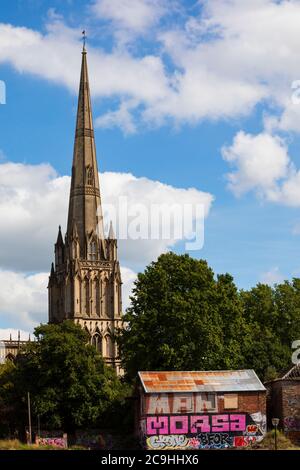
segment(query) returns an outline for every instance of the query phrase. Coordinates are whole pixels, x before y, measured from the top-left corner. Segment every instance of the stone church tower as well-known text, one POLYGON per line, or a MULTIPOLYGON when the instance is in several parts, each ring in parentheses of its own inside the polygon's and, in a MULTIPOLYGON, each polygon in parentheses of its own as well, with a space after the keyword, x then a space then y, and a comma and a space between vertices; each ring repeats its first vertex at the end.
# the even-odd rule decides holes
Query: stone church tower
POLYGON ((82 53, 82 61, 76 127, 68 216, 67 231, 64 239, 60 227, 55 247, 55 264, 52 264, 48 287, 49 295, 49 323, 61 322, 66 319, 71 319, 89 332, 91 342, 102 355, 106 363, 112 365, 120 374, 120 363, 113 337, 116 328, 120 328, 122 324, 121 313, 122 308, 121 297, 121 282, 120 267, 117 258, 117 243, 111 224, 108 237, 104 239, 104 231, 94 135, 90 94, 87 64, 87 54, 84 46, 82 53))

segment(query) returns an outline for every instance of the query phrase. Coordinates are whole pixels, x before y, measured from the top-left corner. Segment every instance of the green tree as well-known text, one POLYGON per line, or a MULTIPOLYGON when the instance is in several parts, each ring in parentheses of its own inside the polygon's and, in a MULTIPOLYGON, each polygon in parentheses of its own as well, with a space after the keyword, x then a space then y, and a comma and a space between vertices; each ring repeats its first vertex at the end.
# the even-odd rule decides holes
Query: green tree
MULTIPOLYGON (((282 370, 289 367, 291 360, 291 346, 286 338, 284 341, 281 332, 282 327, 281 322, 286 325, 286 320, 280 310, 284 309, 281 304, 280 295, 281 287, 277 286, 273 288, 267 285, 259 284, 249 291, 241 291, 241 297, 243 304, 244 315, 247 325, 248 333, 243 345, 244 366, 253 368, 263 380, 275 378, 282 370)), ((286 298, 283 302, 288 309, 286 298)))
POLYGON ((220 356, 218 362, 218 368, 227 369, 235 369, 242 368, 244 365, 243 346, 246 341, 249 334, 246 321, 245 320, 242 301, 232 276, 228 274, 217 275, 215 300, 220 316, 222 331, 223 352, 220 356))
POLYGON ((150 264, 143 273, 139 274, 133 290, 130 307, 125 315, 126 329, 119 332, 118 340, 124 367, 129 377, 134 378, 138 370, 177 370, 216 369, 231 367, 243 363, 240 353, 239 339, 242 333, 242 311, 237 290, 230 276, 226 275, 215 280, 213 271, 208 266, 206 261, 193 259, 187 255, 177 255, 172 252, 160 256, 157 261, 150 264))
POLYGON ((300 338, 300 279, 295 279, 291 282, 286 281, 273 287, 263 284, 259 284, 248 291, 238 291, 230 274, 221 274, 214 278, 214 273, 205 261, 192 259, 187 255, 177 255, 169 253, 160 256, 157 261, 150 264, 143 273, 139 274, 134 288, 130 307, 125 315, 126 329, 119 332, 118 340, 125 370, 130 379, 134 378, 138 370, 157 370, 226 369, 253 368, 263 380, 272 379, 291 366, 292 341, 300 338))
POLYGON ((121 402, 127 391, 116 375, 113 369, 106 366, 101 357, 92 346, 88 344, 87 333, 79 326, 70 321, 66 321, 60 324, 42 325, 35 329, 36 341, 28 345, 24 351, 18 355, 14 365, 2 373, 0 377, 0 398, 8 404, 14 403, 11 416, 18 417, 20 426, 26 422, 26 408, 27 392, 30 392, 33 416, 39 415, 44 425, 54 428, 60 428, 68 432, 73 432, 77 427, 86 426, 92 426, 99 422, 102 416, 108 412, 109 407, 115 407, 116 402, 121 402))
POLYGON ((300 339, 300 279, 293 278, 292 282, 284 281, 286 282, 276 285, 274 289, 274 296, 277 312, 276 323, 273 327, 276 328, 276 333, 280 339, 281 342, 290 348, 293 341, 300 339))

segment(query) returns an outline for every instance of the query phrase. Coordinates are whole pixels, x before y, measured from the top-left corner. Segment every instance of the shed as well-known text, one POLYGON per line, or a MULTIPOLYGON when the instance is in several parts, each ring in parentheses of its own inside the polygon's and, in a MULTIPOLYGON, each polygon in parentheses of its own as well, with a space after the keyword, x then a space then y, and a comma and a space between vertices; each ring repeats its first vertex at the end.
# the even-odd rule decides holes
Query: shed
POLYGON ((171 449, 222 448, 245 447, 261 440, 266 432, 266 389, 253 370, 227 370, 225 371, 164 371, 160 372, 148 371, 138 373, 138 407, 136 417, 136 431, 144 448, 162 450, 171 449))
POLYGON ((280 377, 265 384, 267 389, 267 408, 269 420, 270 420, 269 425, 271 425, 271 418, 279 418, 279 428, 295 443, 300 444, 300 363, 294 366, 280 377))

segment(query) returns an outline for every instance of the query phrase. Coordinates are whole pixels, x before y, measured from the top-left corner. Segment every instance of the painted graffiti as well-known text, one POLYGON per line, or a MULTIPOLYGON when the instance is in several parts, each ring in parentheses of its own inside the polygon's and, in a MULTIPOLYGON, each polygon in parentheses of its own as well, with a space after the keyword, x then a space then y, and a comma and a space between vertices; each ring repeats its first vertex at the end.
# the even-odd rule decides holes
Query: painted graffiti
POLYGON ((164 450, 173 449, 185 449, 189 447, 189 438, 188 438, 184 435, 161 435, 159 436, 154 436, 148 437, 146 441, 147 443, 147 447, 150 449, 166 449, 164 450))
POLYGON ((288 398, 288 406, 295 407, 299 406, 300 404, 300 397, 290 397, 292 398, 288 398))
POLYGON ((234 436, 233 448, 234 447, 246 447, 250 446, 259 441, 260 437, 254 436, 234 436))
POLYGON ((228 448, 233 447, 233 442, 234 438, 233 436, 228 434, 229 433, 200 433, 202 434, 198 434, 199 443, 199 447, 197 447, 201 449, 220 448, 218 449, 224 448, 228 448))
POLYGON ((180 415, 158 416, 148 416, 146 419, 146 429, 147 435, 158 435, 181 434, 192 434, 216 432, 235 432, 239 431, 242 432, 246 430, 246 414, 223 414, 217 415, 211 414, 209 415, 180 415))
POLYGON ((284 418, 284 430, 287 431, 300 431, 300 418, 298 417, 293 417, 292 416, 284 418))
POLYGON ((110 449, 112 446, 112 438, 109 434, 104 437, 100 432, 96 430, 92 430, 86 431, 81 430, 76 432, 76 444, 87 448, 94 449, 105 448, 110 449))
POLYGON ((67 441, 63 436, 62 438, 58 437, 38 437, 37 440, 37 444, 40 446, 50 446, 62 448, 67 448, 67 441))
POLYGON ((146 442, 147 449, 152 450, 180 450, 203 449, 224 449, 236 447, 241 448, 250 446, 257 442, 257 436, 246 436, 242 435, 238 436, 231 435, 228 433, 202 433, 197 435, 197 437, 188 437, 185 435, 159 435, 147 437, 146 442))
POLYGON ((195 394, 188 393, 184 394, 170 393, 158 393, 156 394, 152 394, 146 398, 145 404, 146 414, 166 414, 189 413, 196 413, 217 411, 217 406, 216 395, 213 393, 193 393, 195 394))
POLYGON ((258 428, 259 429, 257 425, 248 425, 246 430, 248 435, 254 435, 258 432, 258 428))
POLYGON ((253 421, 258 427, 258 429, 261 433, 261 437, 257 439, 258 441, 263 439, 264 434, 267 432, 267 420, 266 415, 261 413, 262 412, 258 412, 250 415, 250 416, 253 421))
POLYGON ((143 421, 144 439, 147 449, 222 449, 238 447, 248 447, 263 439, 265 432, 265 416, 260 413, 255 413, 251 415, 244 413, 231 413, 227 414, 187 415, 169 415, 147 416, 143 421))

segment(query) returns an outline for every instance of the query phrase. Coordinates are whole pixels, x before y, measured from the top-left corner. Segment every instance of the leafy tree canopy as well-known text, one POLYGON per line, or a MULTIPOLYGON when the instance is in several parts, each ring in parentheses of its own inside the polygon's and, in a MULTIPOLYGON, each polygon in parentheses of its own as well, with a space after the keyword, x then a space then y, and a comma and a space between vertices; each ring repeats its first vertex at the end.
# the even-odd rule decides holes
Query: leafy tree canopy
POLYGON ((63 429, 70 432, 81 426, 92 426, 99 422, 110 406, 114 406, 116 401, 121 401, 126 394, 126 389, 117 377, 113 369, 106 366, 101 357, 92 346, 88 344, 88 337, 86 332, 71 321, 66 321, 60 324, 41 325, 35 329, 36 341, 29 344, 22 353, 18 355, 14 364, 6 365, 0 374, 0 400, 8 405, 13 403, 12 415, 22 423, 26 423, 27 391, 30 395, 33 417, 40 416, 42 423, 48 427, 63 429))
POLYGON ((152 262, 137 278, 131 299, 131 305, 125 314, 126 329, 119 331, 118 340, 124 368, 130 380, 134 379, 138 370, 194 370, 254 368, 262 380, 273 378, 282 370, 290 366, 292 341, 300 338, 300 280, 294 279, 291 283, 287 282, 274 287, 259 284, 249 291, 239 291, 235 285, 232 276, 225 274, 216 277, 206 261, 193 259, 187 255, 177 255, 172 252, 160 256, 156 262, 152 262))

